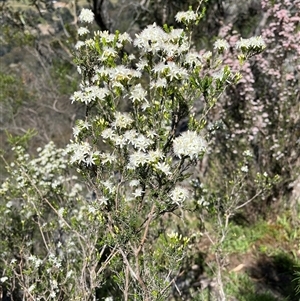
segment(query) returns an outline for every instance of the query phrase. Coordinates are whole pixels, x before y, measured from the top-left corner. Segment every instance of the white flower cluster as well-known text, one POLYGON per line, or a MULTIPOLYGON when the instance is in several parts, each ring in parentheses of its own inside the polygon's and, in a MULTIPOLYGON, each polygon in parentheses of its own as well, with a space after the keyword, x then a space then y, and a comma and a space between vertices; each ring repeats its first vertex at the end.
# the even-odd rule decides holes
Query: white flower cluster
POLYGON ((188 72, 185 68, 181 67, 178 66, 175 62, 169 61, 166 63, 168 64, 161 62, 154 66, 152 70, 155 74, 159 75, 163 75, 167 78, 171 80, 171 81, 175 79, 179 79, 183 78, 184 79, 188 77, 188 72))
POLYGON ((114 82, 126 82, 126 83, 131 80, 136 78, 136 79, 140 78, 142 74, 138 71, 128 67, 121 65, 122 66, 117 66, 114 68, 104 67, 102 66, 98 68, 95 68, 95 71, 96 75, 93 79, 94 83, 100 80, 104 80, 107 82, 111 81, 114 82))
POLYGON ((94 13, 89 9, 87 9, 83 8, 79 16, 79 20, 82 22, 91 23, 94 21, 94 13))
POLYGON ((176 186, 174 190, 170 193, 170 197, 174 204, 182 205, 187 199, 188 201, 189 195, 190 197, 189 191, 185 188, 180 186, 176 186))
POLYGON ((77 101, 87 104, 88 104, 96 100, 96 99, 100 100, 104 100, 106 96, 108 96, 110 93, 108 89, 104 87, 102 88, 101 88, 97 86, 88 86, 83 88, 83 91, 76 91, 72 97, 71 98, 72 102, 77 101))
POLYGON ((176 21, 180 23, 184 23, 186 25, 196 22, 199 17, 198 13, 195 12, 190 10, 191 11, 183 12, 178 12, 175 17, 176 21))
POLYGON ((69 144, 67 148, 67 151, 72 154, 70 160, 71 164, 78 163, 84 163, 88 166, 94 165, 95 164, 95 160, 99 155, 99 151, 93 151, 91 145, 87 142, 83 142, 81 143, 77 143, 69 144))
POLYGON ((43 262, 43 259, 42 261, 39 257, 38 259, 35 255, 30 255, 28 258, 29 263, 36 269, 40 267, 43 262))
MULTIPOLYGON (((134 46, 138 47, 142 52, 149 53, 155 53, 162 52, 165 56, 170 57, 177 56, 184 53, 188 53, 189 47, 188 40, 184 33, 182 29, 173 29, 168 33, 154 23, 154 24, 149 26, 145 29, 139 34, 136 34, 136 37, 134 41, 134 46)), ((140 65, 139 68, 142 69, 142 65, 140 65)))
POLYGON ((5 283, 8 279, 8 277, 4 276, 0 278, 0 282, 3 283, 5 283))
POLYGON ((214 45, 214 49, 219 50, 217 51, 223 52, 224 50, 226 51, 229 47, 229 46, 228 42, 223 39, 219 39, 215 41, 214 45))
POLYGON ((138 84, 132 88, 130 92, 130 97, 129 97, 133 103, 138 102, 138 103, 143 102, 148 102, 147 99, 147 91, 143 88, 141 84, 138 84))
MULTIPOLYGON (((69 157, 65 149, 57 149, 54 143, 50 142, 43 148, 37 148, 38 156, 32 159, 27 155, 22 147, 13 148, 17 155, 17 158, 15 162, 11 164, 10 168, 11 174, 11 178, 8 178, 2 185, 0 189, 0 194, 7 192, 13 184, 14 189, 27 189, 29 185, 34 185, 39 188, 41 192, 57 189, 64 186, 69 182, 76 181, 78 177, 74 176, 66 177, 65 175, 68 168, 69 161, 69 157)), ((78 186, 75 191, 81 191, 78 186)), ((61 193, 65 193, 62 190, 61 193)))
POLYGON ((88 121, 78 120, 76 125, 73 129, 73 134, 75 138, 77 138, 81 131, 88 130, 91 126, 91 125, 88 121))
POLYGON ((168 176, 172 174, 170 165, 165 162, 158 162, 155 166, 156 169, 160 171, 164 174, 168 176))
MULTIPOLYGON (((153 141, 148 137, 142 134, 140 134, 135 130, 129 130, 125 131, 122 135, 117 134, 113 128, 108 128, 103 131, 101 135, 105 141, 108 139, 116 146, 123 148, 124 146, 128 147, 130 146, 134 147, 134 150, 145 151, 153 144, 153 141)), ((121 128, 125 128, 132 123, 132 119, 126 115, 128 114, 116 113, 121 116, 120 117, 117 123, 117 120, 112 123, 112 127, 117 128, 117 127, 121 128), (124 117, 126 119, 120 119, 124 117)))
POLYGON ((259 52, 263 51, 266 47, 266 45, 264 41, 261 36, 255 36, 257 37, 252 37, 248 39, 245 39, 241 38, 236 44, 236 48, 242 50, 242 52, 252 51, 259 52))
POLYGON ((150 150, 149 152, 145 152, 141 150, 138 150, 134 152, 129 156, 129 162, 127 166, 128 169, 133 170, 138 167, 142 166, 145 164, 151 163, 155 163, 159 160, 163 158, 164 155, 163 155, 162 151, 158 150, 150 150))
POLYGON ((200 154, 205 152, 206 150, 207 144, 205 140, 195 132, 191 131, 186 131, 188 132, 185 132, 180 136, 174 139, 173 144, 174 154, 180 158, 187 156, 191 159, 197 159, 200 154))
POLYGON ((127 113, 116 112, 115 115, 115 120, 111 125, 113 129, 117 128, 122 129, 126 128, 132 124, 133 120, 127 113))
POLYGON ((89 32, 88 28, 84 27, 80 27, 78 30, 78 35, 81 36, 82 36, 89 33, 90 31, 89 32))
MULTIPOLYGON (((92 38, 78 44, 78 57, 84 61, 87 53, 96 59, 78 66, 81 73, 88 68, 89 79, 85 78, 80 90, 74 93, 72 100, 88 104, 93 103, 97 108, 98 120, 91 116, 85 121, 79 121, 73 129, 76 140, 69 148, 72 152, 71 163, 83 164, 87 166, 94 165, 105 171, 99 175, 98 183, 103 196, 98 196, 100 204, 107 205, 114 197, 121 177, 130 188, 124 194, 124 199, 138 198, 145 195, 150 186, 145 185, 148 181, 160 179, 176 179, 176 173, 180 173, 180 163, 188 164, 192 160, 196 160, 207 150, 207 143, 199 132, 189 130, 170 141, 171 128, 175 112, 185 106, 192 112, 194 100, 202 94, 194 95, 195 87, 201 87, 203 79, 202 73, 213 60, 230 47, 225 40, 220 39, 214 42, 214 52, 199 53, 191 49, 189 37, 182 29, 162 28, 154 23, 135 36, 133 42, 128 34, 96 32, 92 38), (138 55, 122 56, 122 49, 126 43, 131 43, 138 49, 138 55), (149 179, 144 180, 143 185, 129 182, 141 177, 140 172, 149 173, 149 179), (119 110, 125 101, 129 102, 131 111, 126 113, 119 110), (106 151, 98 151, 98 142, 107 144, 106 151), (174 156, 184 160, 174 160, 174 156), (86 51, 80 51, 83 46, 86 51)), ((211 90, 219 90, 211 98, 219 96, 220 91, 232 74, 229 68, 223 67, 220 60, 209 76, 211 90)), ((175 19, 188 27, 199 20, 200 15, 192 11, 178 13, 175 19)), ((175 203, 183 203, 190 195, 185 188, 178 186, 167 196, 175 203)), ((88 32, 83 28, 79 30, 83 36, 88 32)), ((258 38, 255 44, 259 45, 258 38)), ((253 45, 255 40, 250 40, 253 45)))

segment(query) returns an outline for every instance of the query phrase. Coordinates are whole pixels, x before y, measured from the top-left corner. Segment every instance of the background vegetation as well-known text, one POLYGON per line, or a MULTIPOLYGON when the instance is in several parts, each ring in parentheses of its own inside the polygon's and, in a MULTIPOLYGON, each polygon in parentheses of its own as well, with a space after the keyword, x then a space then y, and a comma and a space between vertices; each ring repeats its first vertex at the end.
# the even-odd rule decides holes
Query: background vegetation
MULTIPOLYGON (((162 269, 168 266, 178 270, 171 285, 168 300, 223 300, 218 291, 221 278, 226 300, 299 300, 300 212, 300 103, 299 99, 300 47, 300 1, 279 0, 227 1, 210 0, 205 3, 206 11, 200 23, 192 29, 194 46, 202 56, 205 50, 213 50, 213 44, 218 37, 226 39, 230 45, 229 52, 222 60, 235 71, 241 68, 234 45, 240 37, 246 38, 261 34, 267 45, 267 50, 244 63, 241 72, 243 77, 238 84, 229 86, 208 114, 205 129, 210 141, 207 153, 193 169, 192 185, 198 202, 196 214, 186 214, 184 218, 173 219, 168 216, 154 224, 152 236, 156 237, 157 253, 145 254, 144 262, 153 262, 152 274, 163 275, 162 269), (169 240, 161 233, 173 229, 182 236, 172 237, 173 249, 179 248, 183 259, 178 263, 173 253, 167 253, 169 240)), ((100 215, 92 216, 86 200, 94 198, 89 170, 81 170, 81 175, 68 166, 68 159, 64 149, 72 138, 72 129, 79 120, 85 120, 86 106, 77 102, 71 103, 70 97, 78 89, 81 79, 74 60, 75 46, 78 40, 78 16, 82 7, 92 7, 96 19, 89 30, 127 31, 132 37, 151 23, 181 27, 174 20, 176 13, 198 5, 198 1, 41 1, 7 1, 0 2, 1 17, 0 98, 1 111, 0 134, 3 162, 0 166, 1 180, 0 220, 1 250, 0 277, 1 292, 3 300, 31 300, 23 294, 35 283, 40 291, 47 291, 48 300, 68 300, 69 293, 83 297, 79 300, 111 300, 123 300, 122 289, 122 260, 115 256, 113 246, 107 254, 104 245, 114 245, 108 241, 98 241, 85 250, 86 255, 76 254, 82 247, 80 233, 85 233, 91 240, 102 235, 107 229, 99 227, 100 215), (77 279, 81 279, 89 256, 89 272, 98 270, 97 262, 110 262, 110 270, 100 269, 96 292, 90 289, 92 282, 84 282, 79 289, 77 279), (70 286, 58 289, 50 279, 63 283, 65 275, 70 286), (56 261, 60 253, 69 255, 62 262, 56 261), (57 296, 53 299, 50 292, 57 289, 57 296), (40 272, 48 271, 50 278, 40 272), (77 216, 90 217, 80 220, 77 216), (63 247, 56 246, 63 241, 63 247), (77 258, 76 265, 71 259, 77 258), (38 258, 46 258, 40 263, 38 258)), ((200 98, 196 113, 199 117, 203 113, 203 103, 200 98)), ((127 45, 123 52, 130 54, 135 50, 127 45)), ((186 120, 182 121, 181 132, 186 128, 186 120)), ((156 279, 157 290, 164 286, 156 279)), ((140 300, 137 294, 129 300, 140 300)), ((156 295, 150 300, 160 300, 156 295)), ((121 110, 130 111, 125 105, 121 110)))

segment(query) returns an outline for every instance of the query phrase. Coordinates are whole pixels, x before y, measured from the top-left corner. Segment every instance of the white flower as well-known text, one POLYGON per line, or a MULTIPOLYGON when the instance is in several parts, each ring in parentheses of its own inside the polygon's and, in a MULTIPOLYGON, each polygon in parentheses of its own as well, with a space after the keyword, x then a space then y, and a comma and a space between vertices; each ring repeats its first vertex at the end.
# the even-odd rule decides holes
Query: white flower
POLYGON ((78 50, 83 46, 86 44, 82 41, 78 41, 75 45, 75 49, 78 50))
POLYGON ((147 130, 146 135, 147 137, 153 139, 156 135, 157 137, 157 133, 155 131, 151 130, 147 130))
POLYGON ((115 128, 120 128, 120 129, 128 127, 133 121, 133 119, 128 115, 130 114, 126 113, 116 112, 115 115, 115 120, 112 124, 112 127, 115 128))
POLYGON ((168 65, 167 65, 163 62, 161 62, 157 64, 153 67, 152 71, 155 73, 162 73, 166 70, 168 69, 168 65))
POLYGON ((129 130, 124 133, 124 137, 127 141, 131 143, 136 138, 137 134, 138 134, 136 130, 129 130))
POLYGON ((201 67, 202 65, 202 60, 200 55, 198 54, 200 53, 192 52, 188 52, 185 57, 185 60, 186 64, 190 65, 191 66, 201 67))
POLYGON ((129 98, 133 101, 131 102, 136 102, 147 101, 146 95, 147 97, 147 91, 140 85, 142 84, 138 84, 137 86, 136 84, 130 93, 132 95, 129 98))
POLYGON ((117 160, 117 158, 114 154, 104 153, 100 155, 101 159, 102 159, 101 162, 103 164, 107 163, 111 164, 117 160))
POLYGON ((196 21, 198 17, 198 14, 192 11, 188 11, 186 12, 178 12, 175 17, 175 20, 180 23, 190 23, 192 21, 196 21))
POLYGON ((129 163, 127 167, 129 169, 134 169, 140 165, 143 165, 148 162, 148 157, 146 153, 139 151, 137 151, 135 152, 129 156, 129 163))
POLYGON ((144 69, 148 64, 148 60, 144 59, 142 59, 137 63, 136 64, 137 70, 140 71, 144 70, 144 69))
POLYGON ((133 69, 126 68, 125 66, 121 65, 119 66, 118 66, 112 70, 110 76, 113 81, 127 81, 133 78, 139 78, 141 77, 141 73, 140 72, 133 69))
POLYGON ((31 261, 35 262, 37 258, 35 258, 37 257, 31 254, 28 258, 29 261, 31 261))
POLYGON ((242 38, 236 43, 236 47, 237 49, 241 49, 243 52, 248 50, 261 51, 266 48, 266 45, 261 36, 256 36, 258 37, 252 37, 248 39, 244 39, 242 38))
POLYGON ((163 52, 165 53, 163 54, 169 58, 171 58, 176 57, 179 51, 179 49, 178 45, 175 44, 175 45, 171 43, 164 43, 161 47, 163 52))
POLYGON ((266 48, 266 45, 264 41, 261 36, 257 36, 255 37, 251 37, 250 40, 250 45, 254 48, 258 50, 260 49, 262 50, 266 48))
POLYGON ((34 262, 35 268, 38 268, 40 266, 42 266, 40 265, 44 262, 40 259, 38 257, 34 262))
POLYGON ((151 106, 148 104, 150 103, 146 102, 142 104, 141 109, 144 111, 151 106))
MULTIPOLYGON (((10 208, 14 205, 13 201, 10 201, 6 203, 6 207, 9 208, 10 208)), ((7 189, 2 189, 3 192, 5 191, 6 193, 8 190, 9 189, 5 190, 7 189)), ((4 184, 9 184, 7 183, 3 183, 2 186, 2 188, 6 185, 4 184)))
POLYGON ((223 39, 219 39, 215 41, 214 45, 214 49, 215 49, 219 51, 223 51, 228 49, 229 48, 229 44, 223 39))
POLYGON ((107 198, 103 196, 102 196, 99 200, 100 205, 105 205, 109 204, 107 203, 108 199, 109 198, 107 198))
POLYGON ((100 58, 100 61, 104 62, 105 61, 110 57, 114 57, 113 58, 117 56, 117 51, 111 47, 104 47, 103 50, 102 54, 100 58))
POLYGON ((14 264, 18 261, 14 258, 13 258, 10 263, 10 264, 14 264))
POLYGON ((8 277, 4 276, 5 277, 0 278, 0 282, 3 283, 7 280, 8 280, 8 277))
POLYGON ((82 22, 91 23, 94 21, 94 14, 91 10, 83 8, 79 16, 79 20, 82 22))
POLYGON ((132 61, 136 58, 134 54, 131 54, 128 56, 128 60, 131 61, 132 61))
POLYGON ((164 162, 160 163, 162 162, 160 162, 156 164, 155 167, 157 169, 161 171, 165 174, 167 175, 171 175, 172 173, 170 171, 170 166, 164 162))
POLYGON ((89 33, 90 31, 85 27, 80 27, 78 30, 78 35, 81 36, 89 33))
POLYGON ((107 139, 112 139, 115 135, 115 131, 114 133, 113 129, 109 128, 105 129, 104 129, 101 134, 101 135, 105 141, 107 139))
POLYGON ((142 187, 141 189, 140 187, 136 189, 135 192, 132 193, 132 194, 135 198, 140 197, 143 195, 144 191, 143 192, 142 187))
POLYGON ((119 33, 118 40, 120 43, 127 42, 132 42, 132 40, 128 33, 124 32, 126 33, 120 34, 119 33))
POLYGON ((206 143, 204 139, 195 132, 191 131, 186 131, 188 132, 185 132, 180 136, 174 139, 173 144, 174 154, 180 158, 183 156, 188 156, 192 159, 197 158, 200 153, 205 152, 206 148, 206 143))
POLYGON ((59 288, 58 287, 58 284, 56 279, 52 279, 54 280, 50 280, 52 288, 55 289, 59 288))
POLYGON ((95 165, 95 161, 93 160, 95 160, 93 156, 93 153, 91 153, 84 159, 84 163, 85 162, 87 166, 95 165))
POLYGON ((61 217, 63 217, 65 210, 62 206, 61 208, 59 208, 57 212, 58 212, 58 216, 61 217))
POLYGON ((89 40, 85 40, 85 44, 87 47, 91 47, 91 48, 95 46, 95 41, 92 39, 87 39, 89 40))
POLYGON ((162 151, 158 149, 154 150, 150 150, 148 153, 148 161, 151 162, 155 162, 161 159, 163 159, 164 155, 162 151))
POLYGON ((244 48, 248 49, 250 46, 250 41, 249 39, 245 39, 241 38, 236 44, 236 48, 238 49, 242 49, 244 48))
POLYGON ((203 59, 208 61, 209 60, 210 60, 212 56, 212 52, 210 51, 205 52, 202 56, 203 58, 203 59))
POLYGON ((124 136, 120 135, 114 135, 116 136, 112 137, 112 141, 116 144, 115 145, 120 147, 121 148, 122 148, 127 145, 127 141, 125 137, 124 139, 124 136))
POLYGON ((108 193, 114 193, 116 189, 115 185, 109 180, 105 180, 107 181, 103 181, 101 182, 105 188, 106 189, 110 192, 108 193))
POLYGON ((252 157, 252 153, 248 150, 247 150, 243 152, 243 155, 246 157, 252 157))
POLYGON ((72 95, 70 99, 71 99, 72 103, 75 101, 80 101, 81 97, 82 99, 83 97, 84 96, 82 91, 75 91, 73 95, 72 95))
POLYGON ((88 209, 89 213, 93 213, 93 215, 96 211, 96 208, 93 206, 88 206, 88 209))
POLYGON ((88 121, 84 120, 86 121, 80 120, 78 122, 78 126, 79 126, 83 129, 88 129, 92 126, 91 125, 88 121))
POLYGON ((103 100, 109 93, 109 90, 106 88, 100 88, 97 86, 90 86, 84 88, 84 91, 75 91, 72 97, 71 98, 72 102, 77 101, 87 104, 97 99, 103 100))
POLYGON ((174 29, 169 33, 169 37, 170 41, 175 42, 177 42, 177 40, 182 39, 184 36, 184 30, 182 29, 174 29))
POLYGON ((109 33, 109 31, 99 31, 95 33, 95 35, 99 35, 101 39, 102 41, 102 39, 105 40, 106 43, 110 43, 114 41, 115 37, 115 35, 111 33, 109 33))
POLYGON ((166 78, 160 78, 160 77, 156 80, 158 81, 153 81, 150 83, 150 87, 151 89, 156 88, 163 88, 167 87, 167 82, 166 78))
POLYGON ((90 153, 91 147, 87 142, 85 142, 81 144, 74 144, 69 146, 73 152, 73 153, 70 160, 71 162, 72 163, 79 162, 77 163, 84 162, 86 158, 86 155, 90 153))
POLYGON ((186 78, 188 75, 187 70, 184 68, 180 67, 174 62, 168 62, 169 72, 167 76, 172 80, 175 78, 175 79, 186 78))
POLYGON ((177 186, 170 194, 171 200, 172 198, 173 203, 180 204, 184 202, 184 201, 188 199, 189 195, 189 191, 185 188, 180 186, 177 186))
POLYGON ((139 34, 136 34, 136 38, 134 41, 134 45, 146 52, 156 52, 160 50, 168 39, 168 35, 162 28, 158 26, 154 23, 153 25, 150 25, 139 34))
POLYGON ((97 75, 102 76, 108 76, 110 73, 110 68, 104 67, 106 66, 101 66, 100 68, 96 68, 95 71, 96 74, 97 72, 97 75))
POLYGON ((73 133, 74 137, 77 137, 81 131, 80 127, 76 126, 73 128, 73 133))
POLYGON ((144 151, 154 142, 149 138, 148 138, 142 134, 140 134, 135 138, 131 141, 131 142, 136 149, 144 151))
POLYGON ((247 173, 248 171, 248 166, 245 165, 241 167, 241 171, 247 173))

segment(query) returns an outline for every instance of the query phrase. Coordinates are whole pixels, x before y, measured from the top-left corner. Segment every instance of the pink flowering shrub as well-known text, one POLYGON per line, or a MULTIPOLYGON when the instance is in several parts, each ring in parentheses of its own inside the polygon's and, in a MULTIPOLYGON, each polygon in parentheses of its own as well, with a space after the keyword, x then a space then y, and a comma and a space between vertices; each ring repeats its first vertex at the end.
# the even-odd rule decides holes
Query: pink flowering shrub
MULTIPOLYGON (((232 29, 231 23, 220 30, 219 36, 226 39, 230 45, 230 51, 224 54, 224 60, 232 70, 240 70, 243 77, 237 86, 230 87, 217 105, 211 127, 213 130, 216 120, 222 121, 223 131, 218 131, 213 140, 212 153, 210 161, 215 167, 219 164, 218 168, 229 175, 237 163, 241 161, 243 151, 251 149, 253 160, 248 175, 248 196, 254 195, 254 178, 257 172, 267 172, 270 176, 279 175, 282 181, 273 187, 273 191, 267 199, 275 201, 283 194, 287 192, 290 183, 294 181, 299 171, 299 153, 300 143, 299 139, 300 127, 299 108, 300 110, 299 91, 300 57, 300 1, 278 0, 272 2, 263 0, 261 4, 264 11, 263 21, 258 29, 267 46, 264 52, 243 63, 232 56, 231 52, 236 53, 234 45, 240 37, 238 33, 232 29)), ((259 206, 261 212, 265 212, 265 206, 259 206)))

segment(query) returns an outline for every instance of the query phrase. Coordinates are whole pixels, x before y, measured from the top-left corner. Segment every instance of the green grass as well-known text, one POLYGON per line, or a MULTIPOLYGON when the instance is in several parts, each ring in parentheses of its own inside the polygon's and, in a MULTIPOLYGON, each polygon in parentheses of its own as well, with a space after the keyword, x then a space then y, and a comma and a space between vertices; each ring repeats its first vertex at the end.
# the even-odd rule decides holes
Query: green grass
MULTIPOLYGON (((258 292, 254 282, 247 274, 243 273, 238 274, 234 273, 229 274, 229 279, 227 279, 227 283, 225 288, 228 301, 230 297, 233 297, 240 301, 279 301, 279 299, 274 296, 271 291, 258 292)), ((286 301, 289 299, 280 299, 280 301, 286 301)))
POLYGON ((268 232, 268 225, 264 222, 260 222, 252 226, 248 226, 232 225, 223 246, 225 252, 230 254, 233 253, 239 253, 243 254, 249 251, 252 246, 268 232))

